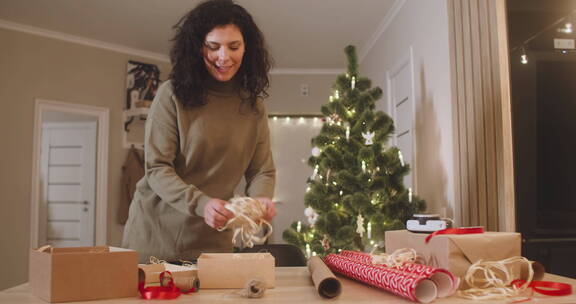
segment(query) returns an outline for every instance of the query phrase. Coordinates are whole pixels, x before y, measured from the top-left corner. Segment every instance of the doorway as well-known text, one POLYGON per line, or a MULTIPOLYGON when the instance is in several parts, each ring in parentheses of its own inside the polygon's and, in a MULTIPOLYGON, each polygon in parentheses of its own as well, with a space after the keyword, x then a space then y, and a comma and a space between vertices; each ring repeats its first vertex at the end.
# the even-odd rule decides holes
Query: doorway
POLYGON ((31 198, 31 248, 47 245, 58 247, 105 245, 106 240, 108 131, 108 120, 109 110, 105 108, 45 100, 36 100, 33 148, 33 164, 31 198))

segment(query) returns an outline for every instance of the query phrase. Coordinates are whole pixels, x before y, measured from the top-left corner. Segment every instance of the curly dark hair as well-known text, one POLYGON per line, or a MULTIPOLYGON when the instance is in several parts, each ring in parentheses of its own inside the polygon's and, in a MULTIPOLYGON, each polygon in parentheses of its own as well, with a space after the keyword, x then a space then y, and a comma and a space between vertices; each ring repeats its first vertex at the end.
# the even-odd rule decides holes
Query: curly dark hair
POLYGON ((206 104, 206 83, 210 76, 203 60, 203 48, 207 34, 216 27, 233 24, 239 28, 245 41, 245 51, 242 63, 237 73, 234 77, 239 79, 240 85, 248 94, 241 94, 242 98, 249 101, 254 108, 258 98, 264 98, 268 96, 267 91, 269 84, 268 73, 271 67, 271 59, 266 48, 263 35, 255 23, 252 17, 244 8, 230 0, 209 0, 201 3, 189 12, 173 27, 176 33, 173 39, 174 43, 170 54, 172 66, 170 77, 175 95, 185 106, 197 106, 206 104))

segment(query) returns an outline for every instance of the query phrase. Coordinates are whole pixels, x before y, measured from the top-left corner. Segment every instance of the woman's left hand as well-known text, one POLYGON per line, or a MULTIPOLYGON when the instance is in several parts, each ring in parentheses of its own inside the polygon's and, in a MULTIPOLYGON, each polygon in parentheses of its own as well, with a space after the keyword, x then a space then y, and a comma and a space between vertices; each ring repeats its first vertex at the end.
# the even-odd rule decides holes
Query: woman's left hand
POLYGON ((276 213, 275 203, 269 198, 265 197, 257 197, 255 199, 262 203, 265 207, 266 209, 266 213, 264 217, 265 220, 269 222, 275 217, 276 213))

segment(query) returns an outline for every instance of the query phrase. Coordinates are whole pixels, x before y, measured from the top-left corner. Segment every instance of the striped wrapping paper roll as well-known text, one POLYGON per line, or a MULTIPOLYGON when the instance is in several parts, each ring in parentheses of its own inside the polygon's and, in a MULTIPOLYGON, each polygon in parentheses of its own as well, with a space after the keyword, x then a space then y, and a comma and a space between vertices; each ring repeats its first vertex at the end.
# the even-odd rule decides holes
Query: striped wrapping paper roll
POLYGON ((361 262, 345 256, 334 254, 330 254, 324 258, 325 264, 333 271, 344 275, 348 277, 370 285, 390 292, 413 301, 423 303, 428 303, 437 298, 437 291, 436 284, 425 277, 403 271, 393 268, 386 268, 366 263, 361 262))
MULTIPOLYGON (((460 280, 447 270, 433 267, 421 264, 411 263, 406 263, 399 267, 394 267, 394 269, 424 277, 433 281, 437 286, 438 297, 446 297, 452 295, 458 288, 460 280)), ((360 262, 374 265, 378 267, 390 268, 384 265, 372 264, 372 255, 363 252, 343 250, 341 255, 360 262)))

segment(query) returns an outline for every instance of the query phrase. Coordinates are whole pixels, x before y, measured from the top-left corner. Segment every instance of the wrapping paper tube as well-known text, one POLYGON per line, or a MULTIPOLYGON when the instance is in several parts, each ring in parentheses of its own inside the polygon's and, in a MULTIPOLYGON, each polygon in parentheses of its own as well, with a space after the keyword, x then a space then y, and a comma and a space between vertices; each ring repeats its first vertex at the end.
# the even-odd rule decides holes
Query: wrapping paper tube
MULTIPOLYGON (((452 273, 444 269, 436 268, 422 264, 410 263, 405 263, 404 265, 394 268, 400 271, 422 276, 433 281, 437 286, 438 297, 446 297, 452 295, 458 289, 460 281, 459 278, 455 277, 452 273)), ((387 266, 375 264, 372 264, 372 255, 363 252, 355 251, 348 251, 342 251, 341 255, 360 262, 373 265, 377 267, 388 268, 387 266)))
POLYGON ((157 264, 138 264, 139 271, 138 272, 139 282, 146 284, 156 283, 160 283, 160 274, 166 270, 164 264, 161 263, 157 264))
POLYGON ((428 303, 437 298, 437 291, 436 284, 427 278, 393 268, 386 268, 358 261, 345 256, 333 254, 329 254, 324 260, 327 266, 333 271, 367 284, 390 292, 413 301, 423 303, 428 303))
POLYGON ((308 262, 308 268, 317 291, 322 297, 329 298, 333 298, 338 296, 341 292, 341 283, 335 276, 332 272, 318 256, 312 256, 308 262))

